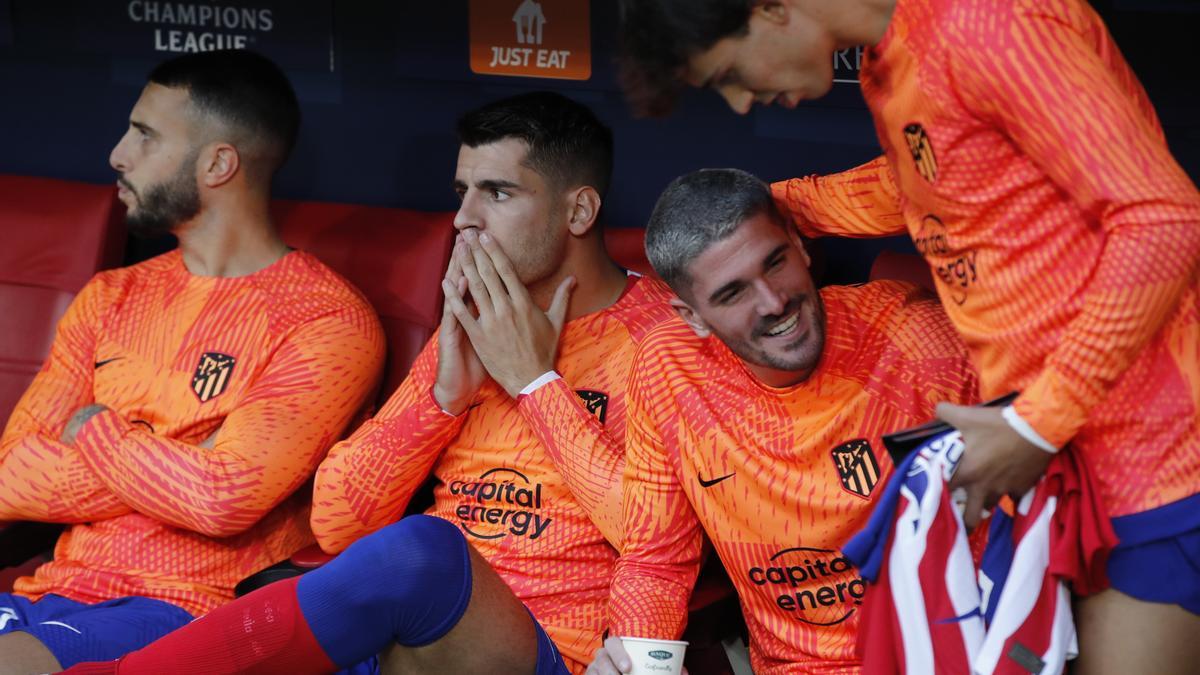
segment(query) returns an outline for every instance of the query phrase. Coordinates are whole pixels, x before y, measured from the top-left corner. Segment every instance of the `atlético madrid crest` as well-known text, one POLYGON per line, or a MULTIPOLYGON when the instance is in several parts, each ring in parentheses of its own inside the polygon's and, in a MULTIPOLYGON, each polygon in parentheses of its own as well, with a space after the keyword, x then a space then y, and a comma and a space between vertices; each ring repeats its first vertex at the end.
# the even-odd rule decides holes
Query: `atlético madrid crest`
POLYGON ((236 359, 232 356, 215 352, 208 352, 201 355, 199 362, 192 379, 192 390, 202 403, 218 396, 225 391, 231 378, 236 359))
POLYGON ((601 424, 605 423, 607 410, 607 406, 609 398, 607 394, 599 391, 583 389, 576 390, 576 392, 583 402, 588 411, 597 417, 601 424))
POLYGON ((904 129, 904 133, 906 141, 917 169, 921 176, 931 183, 936 182, 938 171, 938 165, 931 140, 921 125, 916 123, 907 125, 904 129))
POLYGON ((844 489, 860 497, 868 499, 879 479, 879 469, 871 447, 866 439, 856 439, 837 446, 830 452, 844 489))

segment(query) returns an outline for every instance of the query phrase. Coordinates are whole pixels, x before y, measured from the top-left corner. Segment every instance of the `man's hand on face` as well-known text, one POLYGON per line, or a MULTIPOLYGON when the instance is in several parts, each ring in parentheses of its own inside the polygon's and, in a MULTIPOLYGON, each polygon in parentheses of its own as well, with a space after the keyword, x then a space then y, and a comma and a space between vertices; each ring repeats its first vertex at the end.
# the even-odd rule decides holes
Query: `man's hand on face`
POLYGON ((947 403, 937 405, 936 416, 956 428, 962 435, 964 446, 962 458, 951 480, 950 488, 966 488, 967 500, 963 517, 965 526, 972 530, 978 523, 984 510, 993 508, 1001 496, 1008 495, 1017 501, 1038 482, 1054 455, 1029 442, 1013 429, 1003 417, 1001 408, 961 406, 947 403))
POLYGON ((487 373, 468 336, 452 309, 451 298, 457 297, 461 300, 467 290, 467 281, 462 272, 461 259, 472 255, 460 234, 456 240, 450 263, 442 283, 444 295, 443 313, 439 330, 439 343, 437 377, 433 390, 434 398, 443 410, 454 415, 460 414, 468 408, 477 392, 487 378, 487 373))
POLYGON ((90 404, 79 409, 72 416, 65 427, 60 440, 65 444, 70 445, 74 445, 76 436, 83 425, 95 415, 103 411, 108 410, 106 406, 98 404, 90 404))
POLYGON ((467 289, 478 310, 478 317, 472 313, 460 288, 444 282, 443 289, 454 316, 469 338, 476 354, 492 378, 515 398, 522 389, 543 374, 554 369, 559 339, 565 320, 574 278, 569 276, 557 287, 548 311, 544 312, 535 304, 495 239, 486 233, 477 234, 471 229, 462 234, 468 250, 459 258, 467 289))

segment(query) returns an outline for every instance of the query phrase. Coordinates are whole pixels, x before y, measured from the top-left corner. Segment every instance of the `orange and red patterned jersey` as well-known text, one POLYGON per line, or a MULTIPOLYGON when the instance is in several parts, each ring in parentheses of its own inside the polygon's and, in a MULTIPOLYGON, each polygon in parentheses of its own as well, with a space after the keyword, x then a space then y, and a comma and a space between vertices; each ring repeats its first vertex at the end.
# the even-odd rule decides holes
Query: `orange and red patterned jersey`
POLYGON ((717 337, 700 338, 679 319, 668 320, 648 334, 635 360, 629 393, 627 459, 624 481, 625 542, 612 586, 611 609, 613 635, 676 638, 685 626, 688 600, 699 568, 703 530, 710 538, 738 592, 751 637, 752 661, 755 673, 858 672, 855 645, 858 607, 866 587, 838 549, 866 523, 893 465, 881 442, 881 435, 929 420, 938 401, 974 403, 978 386, 965 349, 933 297, 901 282, 885 281, 858 287, 828 287, 819 291, 827 313, 826 342, 819 366, 806 381, 783 389, 763 385, 717 337))
POLYGON ((50 592, 87 603, 127 596, 145 596, 175 603, 197 616, 232 598, 236 582, 311 543, 307 481, 327 451, 353 421, 377 386, 386 345, 374 310, 354 288, 308 254, 294 251, 256 274, 234 278, 200 277, 188 273, 178 250, 131 267, 100 273, 83 289, 60 322, 50 356, 13 413, 0 443, 0 519, 70 523, 55 548, 54 559, 14 585, 16 592, 35 598, 50 592), (83 425, 72 446, 59 440, 74 411, 94 403, 108 407, 83 425))
POLYGON ((438 481, 434 505, 426 512, 459 525, 471 543, 539 620, 574 672, 582 672, 600 643, 607 622, 606 603, 621 532, 620 481, 624 460, 627 380, 636 347, 645 331, 673 312, 665 301, 670 295, 659 283, 632 277, 628 288, 612 307, 567 322, 561 340, 556 370, 563 376, 516 400, 489 379, 467 411, 456 417, 441 411, 432 395, 437 365, 437 338, 429 341, 406 380, 376 416, 332 450, 317 472, 312 523, 319 542, 328 552, 340 551, 358 538, 401 518, 410 498, 431 471, 438 481))
POLYGON ((1095 12, 1081 0, 906 0, 898 4, 884 39, 868 52, 860 81, 887 157, 841 175, 786 181, 773 186, 778 201, 804 231, 865 236, 908 232, 932 268, 943 304, 979 367, 984 398, 1021 390, 1015 409, 1047 442, 1059 447, 1070 441, 1089 457, 1110 517, 1143 511, 1188 497, 1200 490, 1200 293, 1196 279, 1200 250, 1200 194, 1169 153, 1151 103, 1095 12))

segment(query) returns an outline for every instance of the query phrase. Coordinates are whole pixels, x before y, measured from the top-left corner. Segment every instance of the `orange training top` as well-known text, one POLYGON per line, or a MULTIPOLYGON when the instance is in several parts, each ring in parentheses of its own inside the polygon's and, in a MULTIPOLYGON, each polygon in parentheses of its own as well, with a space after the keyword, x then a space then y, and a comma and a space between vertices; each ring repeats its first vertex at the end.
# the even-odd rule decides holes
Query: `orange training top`
POLYGON ((966 351, 934 298, 904 283, 888 281, 857 287, 828 287, 819 291, 828 316, 825 347, 817 370, 804 382, 783 389, 764 386, 718 338, 699 339, 681 320, 667 320, 647 336, 636 358, 630 387, 628 457, 625 478, 625 542, 612 586, 612 622, 614 635, 676 638, 685 626, 688 599, 700 564, 702 530, 707 533, 737 590, 750 633, 753 669, 761 675, 798 672, 845 673, 860 669, 855 654, 857 611, 866 587, 838 549, 865 524, 893 466, 880 435, 929 420, 938 401, 975 402, 977 385, 966 351))
POLYGON ((176 250, 134 266, 100 273, 83 289, 60 322, 49 359, 13 412, 0 444, 0 519, 70 523, 55 548, 54 559, 14 585, 17 592, 35 599, 50 592, 87 603, 127 596, 145 596, 173 603, 198 616, 233 598, 233 587, 241 579, 284 558, 311 542, 306 481, 376 388, 386 346, 375 312, 355 289, 307 253, 293 252, 256 274, 235 278, 194 277, 176 250), (85 423, 70 446, 58 440, 74 411, 93 403, 108 407, 85 423), (211 449, 199 445, 216 432, 211 449))
POLYGON ((431 393, 437 370, 437 336, 426 345, 406 380, 378 414, 332 450, 317 472, 312 523, 319 542, 327 551, 338 552, 358 538, 400 519, 412 495, 432 471, 437 480, 435 503, 428 513, 459 525, 471 543, 539 620, 574 672, 584 672, 607 624, 606 604, 616 551, 610 543, 620 542, 620 478, 624 460, 626 382, 636 346, 645 330, 673 312, 665 301, 670 292, 649 280, 632 277, 628 289, 613 306, 568 322, 561 337, 557 368, 562 377, 515 401, 490 379, 465 413, 455 417, 441 411, 431 393))
POLYGON ((865 236, 908 232, 932 268, 943 304, 979 367, 984 398, 1021 389, 1015 410, 1047 441, 1059 447, 1071 441, 1088 456, 1110 516, 1120 516, 1177 501, 1200 491, 1200 292, 1196 278, 1200 251, 1200 195, 1170 154, 1151 104, 1094 10, 1080 0, 900 0, 881 44, 869 50, 860 81, 887 156, 841 175, 786 181, 773 186, 777 199, 803 232, 865 236))

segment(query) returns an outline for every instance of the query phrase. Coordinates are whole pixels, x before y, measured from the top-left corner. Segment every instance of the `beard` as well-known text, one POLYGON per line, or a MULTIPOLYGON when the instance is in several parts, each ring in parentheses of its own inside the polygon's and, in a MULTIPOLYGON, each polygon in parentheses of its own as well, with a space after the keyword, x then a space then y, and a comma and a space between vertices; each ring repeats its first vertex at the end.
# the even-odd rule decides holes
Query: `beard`
POLYGON ((182 163, 174 175, 165 181, 148 186, 141 194, 122 177, 118 181, 136 197, 136 207, 127 214, 126 221, 129 232, 138 238, 149 239, 158 238, 173 232, 180 224, 194 217, 200 211, 200 201, 198 189, 193 171, 198 153, 191 153, 182 163))
POLYGON ((536 232, 531 232, 512 246, 513 250, 504 249, 521 283, 528 288, 533 285, 555 276, 563 264, 567 240, 570 235, 563 223, 560 209, 552 209, 544 225, 536 232))

